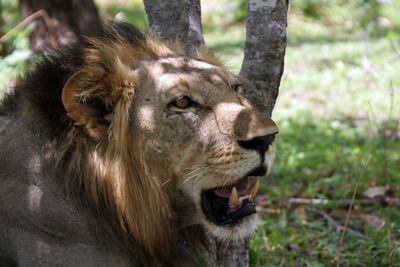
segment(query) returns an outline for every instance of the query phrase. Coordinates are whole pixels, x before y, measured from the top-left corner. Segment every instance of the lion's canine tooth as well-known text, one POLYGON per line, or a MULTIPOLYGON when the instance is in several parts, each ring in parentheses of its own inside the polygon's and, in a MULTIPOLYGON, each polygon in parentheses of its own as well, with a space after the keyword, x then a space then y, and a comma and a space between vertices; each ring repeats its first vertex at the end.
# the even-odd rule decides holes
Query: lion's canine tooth
POLYGON ((238 195, 236 187, 233 187, 232 190, 231 195, 229 199, 229 204, 233 205, 231 206, 235 206, 239 204, 240 204, 238 197, 238 195))
POLYGON ((251 196, 251 197, 249 198, 254 199, 254 197, 255 197, 259 187, 259 180, 255 180, 257 181, 248 189, 250 190, 248 190, 251 196))

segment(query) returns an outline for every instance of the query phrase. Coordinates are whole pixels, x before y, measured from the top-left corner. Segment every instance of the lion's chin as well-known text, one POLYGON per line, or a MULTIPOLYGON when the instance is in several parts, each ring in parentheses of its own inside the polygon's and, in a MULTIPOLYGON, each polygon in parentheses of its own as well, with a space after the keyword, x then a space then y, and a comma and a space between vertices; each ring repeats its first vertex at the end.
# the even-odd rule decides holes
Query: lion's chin
POLYGON ((258 225, 258 215, 255 213, 243 219, 235 225, 219 226, 209 222, 205 223, 207 233, 212 236, 216 237, 220 241, 225 242, 230 241, 237 242, 245 239, 250 237, 256 230, 258 225))

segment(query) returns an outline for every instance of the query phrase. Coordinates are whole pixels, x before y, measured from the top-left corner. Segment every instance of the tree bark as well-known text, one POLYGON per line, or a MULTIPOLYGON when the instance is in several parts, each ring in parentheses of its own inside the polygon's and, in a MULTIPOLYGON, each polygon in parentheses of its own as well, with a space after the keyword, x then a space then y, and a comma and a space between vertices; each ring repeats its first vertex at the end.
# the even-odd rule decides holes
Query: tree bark
POLYGON ((101 23, 99 15, 95 5, 92 0, 19 0, 20 8, 22 16, 26 18, 32 14, 40 10, 45 10, 49 17, 47 22, 45 17, 39 20, 36 28, 32 33, 30 37, 31 45, 31 50, 36 53, 41 53, 45 51, 49 51, 75 44, 78 40, 78 35, 93 34, 101 27, 101 23))
POLYGON ((145 9, 148 17, 151 31, 163 40, 173 41, 178 40, 184 45, 187 51, 194 51, 202 45, 204 44, 201 22, 201 11, 200 0, 170 0, 166 1, 162 0, 144 0, 145 9))
MULTIPOLYGON (((286 42, 286 32, 288 0, 249 0, 247 5, 245 54, 240 74, 251 82, 243 84, 245 96, 263 111, 271 115, 278 92, 280 81, 283 71, 286 42)), ((146 11, 152 32, 164 40, 179 39, 191 52, 204 44, 201 23, 201 9, 199 0, 172 0, 168 1, 158 0, 144 0, 146 11)), ((250 266, 248 239, 238 243, 221 244, 218 240, 210 239, 204 253, 208 266, 228 267, 237 266, 250 266)))
POLYGON ((255 104, 263 111, 271 115, 278 93, 281 78, 284 66, 284 59, 286 44, 286 36, 287 14, 289 0, 248 0, 246 20, 246 38, 243 63, 240 71, 240 75, 246 77, 254 86, 247 84, 244 85, 244 95, 255 104))
MULTIPOLYGON (((0 58, 5 57, 6 53, 6 47, 5 43, 1 43, 0 41, 0 58)), ((4 34, 2 30, 3 24, 3 20, 1 15, 2 13, 2 7, 0 4, 0 37, 4 35, 4 34)))
POLYGON ((237 243, 222 243, 213 238, 208 241, 207 247, 203 253, 207 262, 207 267, 229 267, 250 266, 250 261, 249 252, 250 248, 248 240, 243 240, 237 243))
POLYGON ((189 21, 189 31, 188 36, 190 48, 193 51, 204 45, 204 41, 202 29, 201 16, 201 5, 199 0, 190 0, 189 21))

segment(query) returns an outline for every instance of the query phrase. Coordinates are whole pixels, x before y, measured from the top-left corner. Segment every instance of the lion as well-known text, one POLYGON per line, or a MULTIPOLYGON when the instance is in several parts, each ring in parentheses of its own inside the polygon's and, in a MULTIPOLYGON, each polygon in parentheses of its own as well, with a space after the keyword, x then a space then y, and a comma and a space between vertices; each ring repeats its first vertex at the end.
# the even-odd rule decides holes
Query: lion
POLYGON ((101 34, 83 38, 79 45, 65 51, 40 59, 4 98, 0 113, 0 261, 7 266, 195 266, 198 252, 210 236, 224 242, 234 242, 249 237, 258 225, 254 199, 258 189, 260 178, 269 174, 275 153, 275 137, 279 130, 271 118, 258 110, 242 95, 243 79, 227 71, 215 56, 203 49, 193 54, 186 54, 178 45, 162 43, 154 37, 126 24, 107 26, 101 34))

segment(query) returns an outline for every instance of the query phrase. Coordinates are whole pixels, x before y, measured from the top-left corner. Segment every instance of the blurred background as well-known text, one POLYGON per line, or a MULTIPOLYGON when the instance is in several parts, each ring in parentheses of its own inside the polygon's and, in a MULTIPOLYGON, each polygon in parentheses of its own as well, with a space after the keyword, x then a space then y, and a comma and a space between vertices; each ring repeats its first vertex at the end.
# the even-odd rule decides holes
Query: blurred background
MULTIPOLYGON (((270 176, 264 180, 257 200, 261 219, 261 226, 251 242, 251 261, 254 266, 400 266, 400 11, 400 0, 304 0, 290 2, 287 32, 287 44, 284 73, 273 117, 280 129, 277 160, 270 176)), ((246 0, 202 0, 203 29, 206 45, 223 59, 231 71, 238 73, 242 62, 245 33, 246 0)), ((0 95, 24 70, 28 69, 34 56, 29 49, 29 33, 36 27, 36 21, 16 31, 15 27, 22 19, 16 0, 0 0, 0 36, 10 33, 0 49, 0 95)), ((102 19, 125 21, 147 30, 148 22, 141 0, 95 0, 102 19)))

